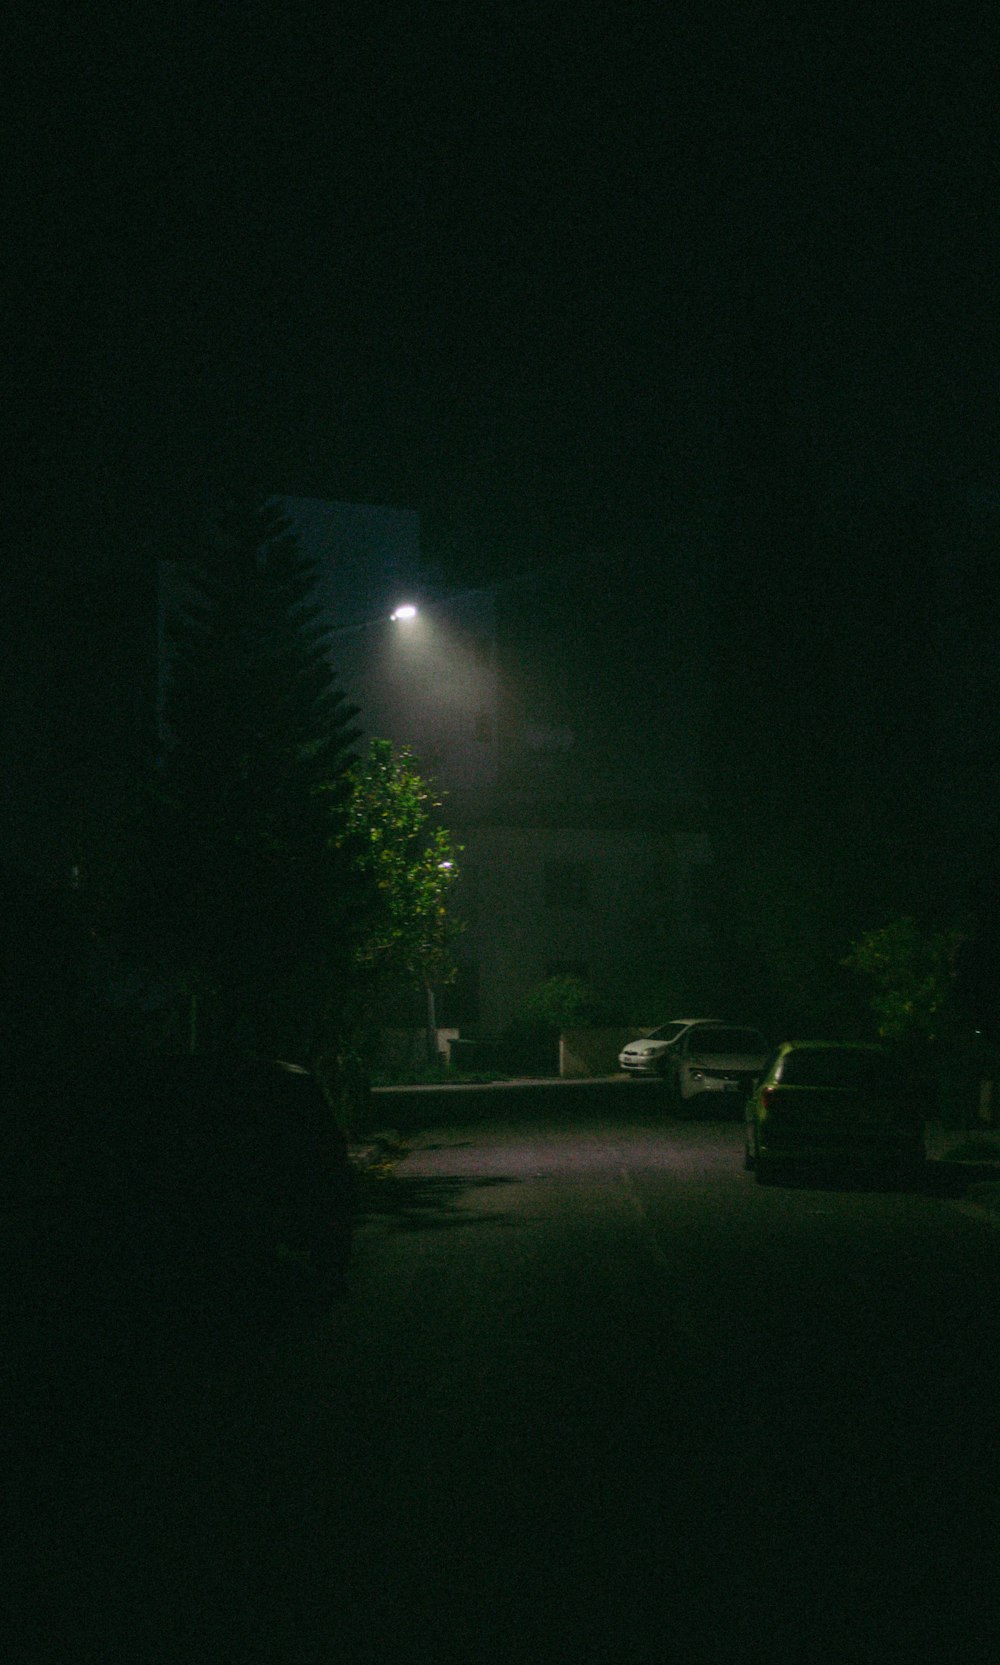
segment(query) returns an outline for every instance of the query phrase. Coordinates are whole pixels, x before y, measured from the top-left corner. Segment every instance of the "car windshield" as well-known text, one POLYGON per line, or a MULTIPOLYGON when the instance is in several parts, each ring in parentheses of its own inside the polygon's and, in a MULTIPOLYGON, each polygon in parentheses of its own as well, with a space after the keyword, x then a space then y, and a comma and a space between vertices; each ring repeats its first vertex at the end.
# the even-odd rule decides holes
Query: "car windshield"
POLYGON ((780 1066, 780 1082, 786 1085, 831 1088, 868 1092, 889 1090, 898 1091, 902 1084, 898 1066, 892 1058, 879 1052, 830 1048, 803 1048, 786 1055, 780 1066))
POLYGON ((727 1027, 720 1025, 694 1029, 689 1037, 688 1050, 711 1055, 736 1054, 760 1056, 767 1052, 766 1044, 760 1032, 752 1029, 727 1027))
POLYGON ((673 1022, 652 1030, 645 1039, 661 1041, 674 1041, 685 1027, 683 1023, 673 1022))

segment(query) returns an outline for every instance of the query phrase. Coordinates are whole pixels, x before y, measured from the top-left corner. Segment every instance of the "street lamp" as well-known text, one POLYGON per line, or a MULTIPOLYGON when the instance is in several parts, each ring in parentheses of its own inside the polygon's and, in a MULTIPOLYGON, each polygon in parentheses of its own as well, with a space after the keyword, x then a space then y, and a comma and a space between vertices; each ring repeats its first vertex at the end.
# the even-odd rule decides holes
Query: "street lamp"
POLYGON ((397 622, 402 622, 412 620, 418 616, 418 608, 414 604, 406 603, 397 607, 390 616, 391 620, 397 622))

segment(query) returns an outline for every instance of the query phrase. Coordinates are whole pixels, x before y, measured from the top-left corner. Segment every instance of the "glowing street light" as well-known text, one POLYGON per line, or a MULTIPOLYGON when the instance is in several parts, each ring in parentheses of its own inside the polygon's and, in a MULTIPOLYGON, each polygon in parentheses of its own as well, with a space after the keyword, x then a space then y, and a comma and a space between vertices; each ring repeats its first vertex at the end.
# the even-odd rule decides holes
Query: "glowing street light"
POLYGON ((406 603, 399 606, 394 610, 390 616, 391 620, 398 622, 411 620, 417 617, 418 611, 417 607, 413 604, 406 603))

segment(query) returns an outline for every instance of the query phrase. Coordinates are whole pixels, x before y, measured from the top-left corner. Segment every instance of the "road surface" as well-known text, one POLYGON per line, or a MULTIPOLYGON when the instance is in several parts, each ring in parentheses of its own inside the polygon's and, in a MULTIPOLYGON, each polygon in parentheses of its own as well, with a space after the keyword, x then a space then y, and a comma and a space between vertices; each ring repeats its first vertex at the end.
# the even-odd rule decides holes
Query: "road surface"
POLYGON ((198 1411, 165 1413, 93 1504, 92 1531, 106 1551, 61 1569, 82 1631, 114 1605, 136 1660, 344 1661, 591 1662, 694 1660, 987 1660, 999 1652, 1000 1235, 944 1198, 841 1183, 761 1189, 741 1169, 741 1128, 733 1123, 589 1120, 425 1129, 394 1167, 365 1181, 349 1296, 330 1314, 304 1313, 238 1368, 224 1364, 198 1411))

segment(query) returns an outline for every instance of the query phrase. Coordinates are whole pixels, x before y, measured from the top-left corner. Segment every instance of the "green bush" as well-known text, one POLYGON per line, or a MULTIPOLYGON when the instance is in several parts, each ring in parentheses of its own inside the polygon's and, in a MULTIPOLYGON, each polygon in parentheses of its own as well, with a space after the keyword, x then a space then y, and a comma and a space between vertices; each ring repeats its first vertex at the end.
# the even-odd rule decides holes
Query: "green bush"
POLYGON ((922 926, 909 914, 892 919, 879 929, 868 931, 855 941, 841 964, 867 982, 870 1008, 880 1040, 920 1050, 952 1037, 955 1024, 953 993, 960 950, 968 939, 969 927, 964 923, 954 923, 943 929, 930 929, 922 926))
POLYGON ((533 987, 522 1000, 511 1026, 512 1034, 520 1036, 554 1036, 567 1029, 608 1025, 619 1020, 609 1002, 598 996, 584 979, 573 975, 559 975, 547 979, 533 987))

